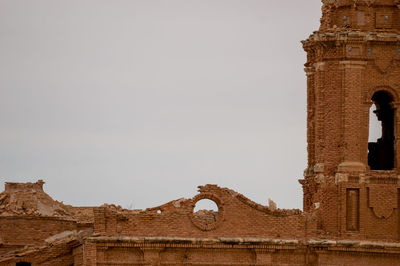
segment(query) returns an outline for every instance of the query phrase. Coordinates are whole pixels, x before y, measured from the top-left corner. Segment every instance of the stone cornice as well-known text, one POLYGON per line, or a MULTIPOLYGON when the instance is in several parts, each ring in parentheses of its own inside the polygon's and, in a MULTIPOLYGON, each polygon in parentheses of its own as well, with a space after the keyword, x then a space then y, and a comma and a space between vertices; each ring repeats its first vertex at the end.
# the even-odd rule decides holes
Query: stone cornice
POLYGON ((332 42, 330 41, 350 42, 354 41, 363 42, 373 41, 378 42, 400 42, 400 34, 394 33, 383 33, 373 32, 351 31, 346 32, 316 32, 311 35, 307 40, 302 41, 303 45, 306 45, 315 42, 332 42))
POLYGON ((334 5, 338 6, 343 5, 362 5, 362 4, 370 6, 371 5, 396 5, 400 4, 400 0, 321 0, 321 2, 325 5, 334 5))
POLYGON ((179 247, 202 246, 213 247, 218 248, 228 244, 232 248, 238 247, 237 248, 249 246, 266 246, 285 247, 289 248, 295 246, 298 248, 322 248, 330 250, 352 251, 369 252, 380 252, 400 254, 400 243, 396 242, 379 242, 371 241, 349 240, 312 239, 308 240, 288 239, 256 238, 188 238, 166 237, 138 237, 116 236, 93 236, 86 239, 86 241, 93 243, 101 243, 107 245, 112 245, 116 244, 121 245, 125 244, 139 246, 169 246, 179 248, 179 247))
POLYGON ((93 236, 86 239, 90 242, 101 243, 126 243, 149 244, 180 244, 184 245, 191 244, 195 245, 202 244, 212 245, 215 244, 240 245, 300 245, 302 241, 295 239, 283 239, 261 238, 230 238, 226 237, 214 238, 192 238, 170 237, 140 237, 118 236, 93 236))

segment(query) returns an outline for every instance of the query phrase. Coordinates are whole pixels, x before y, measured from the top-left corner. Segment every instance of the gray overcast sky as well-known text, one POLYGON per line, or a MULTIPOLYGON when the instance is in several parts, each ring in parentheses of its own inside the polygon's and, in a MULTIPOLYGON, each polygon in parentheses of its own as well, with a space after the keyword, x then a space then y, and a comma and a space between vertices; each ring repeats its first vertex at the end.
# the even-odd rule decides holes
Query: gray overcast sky
POLYGON ((210 183, 231 188, 262 204, 271 198, 282 208, 302 208, 302 191, 299 182, 306 164, 306 78, 303 71, 306 55, 299 42, 318 29, 321 4, 320 0, 128 0, 0 0, 0 181, 26 182, 44 178, 46 192, 56 199, 72 205, 96 205, 111 203, 138 208, 153 207, 175 199, 195 196, 198 185, 210 183))

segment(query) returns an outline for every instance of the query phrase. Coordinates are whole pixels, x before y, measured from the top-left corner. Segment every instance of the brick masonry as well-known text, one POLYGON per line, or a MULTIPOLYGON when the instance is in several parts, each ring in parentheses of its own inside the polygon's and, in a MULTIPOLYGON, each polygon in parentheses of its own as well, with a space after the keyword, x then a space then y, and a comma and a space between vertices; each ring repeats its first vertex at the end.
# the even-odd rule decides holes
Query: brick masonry
POLYGON ((213 185, 201 186, 197 195, 191 199, 179 199, 154 208, 143 210, 126 210, 118 206, 80 207, 68 206, 54 200, 43 191, 43 181, 32 183, 6 183, 5 190, 0 196, 0 265, 53 265, 258 265, 400 265, 400 143, 396 137, 400 135, 400 19, 400 0, 323 0, 321 27, 302 43, 308 57, 305 66, 307 80, 307 121, 308 165, 301 183, 304 193, 303 210, 278 210, 273 202, 265 206, 256 203, 235 191, 213 185), (368 143, 370 111, 373 104, 377 106, 376 113, 382 124, 382 137, 373 143, 368 143), (206 199, 214 201, 219 210, 195 210, 196 202, 206 199))

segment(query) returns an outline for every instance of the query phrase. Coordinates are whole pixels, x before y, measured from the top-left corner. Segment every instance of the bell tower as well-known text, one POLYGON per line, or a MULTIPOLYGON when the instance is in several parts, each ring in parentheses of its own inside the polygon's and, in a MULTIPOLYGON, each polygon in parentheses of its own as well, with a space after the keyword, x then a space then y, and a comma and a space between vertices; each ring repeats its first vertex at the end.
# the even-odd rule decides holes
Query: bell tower
POLYGON ((304 179, 299 181, 303 185, 304 198, 304 211, 312 213, 317 221, 319 233, 335 237, 389 240, 400 240, 399 190, 400 186, 400 97, 400 0, 322 0, 323 4, 320 29, 302 43, 307 55, 305 70, 307 77, 307 122, 308 166, 304 173, 304 179), (380 125, 381 136, 377 139, 369 142, 370 113, 376 115, 380 125))

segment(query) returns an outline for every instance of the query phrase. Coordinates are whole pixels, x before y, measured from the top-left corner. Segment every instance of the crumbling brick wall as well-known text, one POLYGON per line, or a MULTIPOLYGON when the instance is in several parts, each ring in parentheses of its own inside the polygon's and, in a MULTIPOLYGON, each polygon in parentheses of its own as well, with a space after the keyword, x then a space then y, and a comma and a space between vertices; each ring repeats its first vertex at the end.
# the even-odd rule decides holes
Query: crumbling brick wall
POLYGON ((192 199, 184 200, 186 199, 177 200, 158 207, 141 211, 131 211, 107 207, 94 208, 95 225, 94 229, 96 234, 107 235, 144 236, 196 237, 240 237, 305 238, 305 216, 300 210, 272 210, 268 207, 257 204, 249 200, 240 194, 228 189, 222 189, 216 186, 208 185, 200 188, 200 194, 192 199), (204 227, 198 222, 193 209, 196 202, 202 199, 210 199, 215 201, 219 208, 216 221, 208 224, 206 219, 204 227))
MULTIPOLYGON (((6 183, 6 191, 0 195, 0 265, 13 265, 20 261, 30 262, 34 265, 192 265, 398 265, 400 260, 400 140, 400 51, 400 0, 323 0, 321 28, 302 43, 308 56, 305 68, 307 76, 307 119, 308 165, 301 183, 304 193, 304 210, 280 210, 273 205, 265 206, 253 202, 237 192, 212 185, 202 186, 195 198, 176 200, 160 206, 144 210, 126 210, 111 204, 93 208, 76 208, 56 202, 43 192, 43 181, 28 184, 6 183), (373 146, 368 143, 370 106, 376 101, 375 93, 383 93, 389 97, 385 107, 391 114, 386 130, 393 139, 377 141, 373 146), (196 203, 204 198, 216 202, 218 210, 193 211, 196 203), (392 156, 367 151, 372 147, 383 147, 382 143, 393 145, 387 151, 394 151, 392 156), (378 159, 391 160, 383 167, 370 164, 373 156, 384 156, 378 159), (32 246, 19 250, 14 250, 26 244, 32 246), (92 227, 95 232, 87 231, 79 231, 92 227)), ((379 108, 376 113, 382 115, 383 111, 379 108)))

